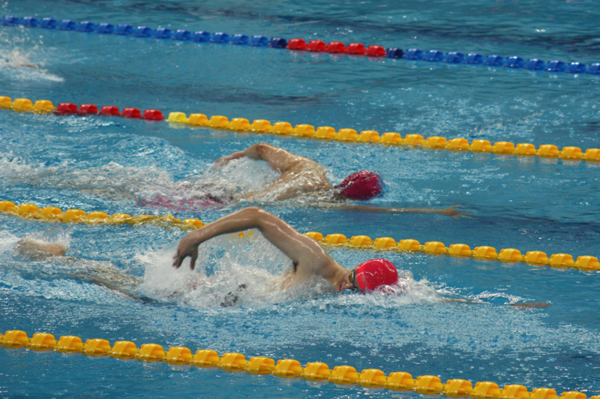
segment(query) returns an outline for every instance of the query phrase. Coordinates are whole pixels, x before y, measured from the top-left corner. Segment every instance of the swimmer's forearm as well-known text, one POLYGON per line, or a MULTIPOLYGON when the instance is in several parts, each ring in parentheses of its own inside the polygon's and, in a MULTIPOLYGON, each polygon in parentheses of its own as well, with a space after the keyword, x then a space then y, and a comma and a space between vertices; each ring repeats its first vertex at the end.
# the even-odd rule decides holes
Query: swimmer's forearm
POLYGON ((239 159, 245 157, 255 160, 262 159, 261 152, 259 149, 262 144, 258 143, 242 151, 236 152, 218 159, 214 163, 224 165, 233 160, 239 159))

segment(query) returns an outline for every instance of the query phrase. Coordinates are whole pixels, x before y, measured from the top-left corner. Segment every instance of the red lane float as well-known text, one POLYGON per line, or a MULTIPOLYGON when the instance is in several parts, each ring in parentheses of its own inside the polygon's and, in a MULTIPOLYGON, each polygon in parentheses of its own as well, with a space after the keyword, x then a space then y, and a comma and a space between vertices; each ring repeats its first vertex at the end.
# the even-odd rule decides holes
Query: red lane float
POLYGON ((307 46, 306 42, 302 39, 301 39, 295 38, 297 39, 291 39, 288 43, 287 47, 286 48, 290 50, 302 51, 306 50, 307 46))
POLYGON ((308 44, 302 39, 296 38, 290 40, 286 48, 289 50, 316 52, 326 52, 334 54, 366 55, 370 57, 384 57, 388 54, 386 50, 383 46, 375 45, 369 45, 367 49, 363 43, 352 43, 347 46, 342 42, 336 41, 331 42, 327 45, 323 40, 310 40, 308 44))
POLYGON ((54 112, 55 115, 66 115, 73 114, 78 112, 77 105, 72 103, 59 103, 58 106, 54 112))
POLYGON ((344 43, 340 42, 330 42, 328 46, 327 52, 332 53, 346 53, 347 49, 344 43))
POLYGON ((79 112, 76 114, 81 115, 93 115, 98 114, 98 109, 96 105, 92 104, 82 104, 80 107, 79 112))
POLYGON ((100 111, 99 114, 99 115, 108 116, 119 116, 121 115, 118 107, 114 106, 103 106, 100 111))
POLYGON ((129 108, 124 108, 121 116, 125 117, 126 118, 141 118, 141 112, 140 110, 136 108, 131 107, 129 108))
POLYGON ((150 110, 145 110, 141 118, 147 120, 160 121, 165 119, 161 111, 153 109, 148 109, 150 110))
POLYGON ((308 44, 306 50, 310 52, 323 52, 327 51, 327 46, 324 41, 320 40, 311 40, 308 44))
POLYGON ((367 56, 372 57, 383 57, 386 55, 386 51, 382 46, 376 45, 370 45, 367 49, 366 54, 367 56))
POLYGON ((365 55, 366 51, 365 46, 361 43, 352 43, 348 45, 347 49, 347 53, 353 55, 365 55))

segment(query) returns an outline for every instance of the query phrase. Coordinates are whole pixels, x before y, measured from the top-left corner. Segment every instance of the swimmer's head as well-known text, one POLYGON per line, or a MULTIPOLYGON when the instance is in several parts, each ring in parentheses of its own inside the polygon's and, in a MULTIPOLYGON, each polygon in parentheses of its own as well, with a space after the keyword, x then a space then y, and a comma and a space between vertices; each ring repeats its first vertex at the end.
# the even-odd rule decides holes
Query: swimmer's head
POLYGON ((339 290, 351 288, 362 291, 364 293, 374 291, 382 287, 394 285, 398 282, 398 273, 396 267, 389 261, 382 259, 372 259, 360 264, 349 272, 340 286, 339 290))
POLYGON ((360 171, 352 174, 345 178, 340 185, 336 186, 337 191, 339 195, 345 197, 357 200, 367 200, 372 198, 381 193, 382 189, 380 176, 376 173, 365 170, 360 171))

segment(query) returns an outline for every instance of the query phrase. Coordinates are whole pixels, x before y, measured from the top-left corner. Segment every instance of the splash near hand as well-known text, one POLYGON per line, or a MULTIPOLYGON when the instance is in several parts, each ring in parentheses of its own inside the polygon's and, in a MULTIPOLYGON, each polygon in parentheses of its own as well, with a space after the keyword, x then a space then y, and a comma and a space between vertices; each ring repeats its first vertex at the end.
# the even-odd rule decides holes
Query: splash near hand
POLYGON ((220 158, 215 161, 213 166, 212 169, 213 171, 217 171, 219 170, 229 163, 230 161, 234 160, 239 159, 245 156, 244 152, 243 151, 241 152, 237 152, 220 158))

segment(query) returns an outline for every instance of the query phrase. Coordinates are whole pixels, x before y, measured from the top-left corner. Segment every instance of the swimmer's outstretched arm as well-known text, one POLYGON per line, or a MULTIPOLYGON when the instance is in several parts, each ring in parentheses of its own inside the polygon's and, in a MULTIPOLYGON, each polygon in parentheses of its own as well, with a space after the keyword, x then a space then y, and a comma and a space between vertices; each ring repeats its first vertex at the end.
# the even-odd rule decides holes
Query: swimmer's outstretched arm
POLYGON ((249 229, 256 228, 275 246, 290 258, 296 266, 297 273, 319 275, 328 280, 334 281, 340 277, 339 275, 348 271, 340 265, 314 240, 297 232, 294 228, 281 219, 257 207, 249 207, 224 217, 190 233, 180 241, 174 259, 173 266, 179 268, 186 257, 191 257, 190 267, 194 269, 198 254, 198 246, 209 239, 225 234, 238 232, 249 229))
POLYGON ((317 203, 316 206, 321 207, 335 208, 340 210, 353 211, 377 213, 425 213, 442 215, 451 217, 455 219, 464 218, 470 218, 474 212, 457 210, 457 206, 454 206, 442 209, 412 208, 381 207, 362 205, 351 205, 340 203, 317 203))
MULTIPOLYGON (((520 303, 508 304, 512 307, 518 309, 546 308, 553 306, 548 303, 544 302, 526 302, 524 303, 520 303)), ((454 303, 477 304, 488 304, 483 301, 476 301, 464 299, 452 298, 443 298, 441 302, 450 303, 454 303)))

